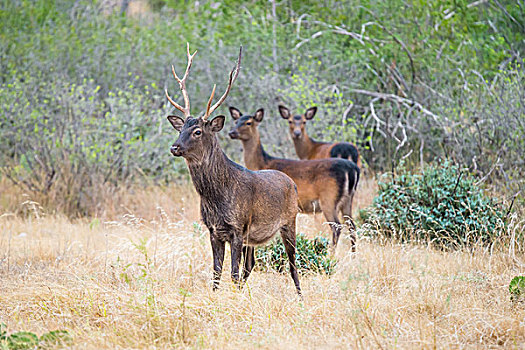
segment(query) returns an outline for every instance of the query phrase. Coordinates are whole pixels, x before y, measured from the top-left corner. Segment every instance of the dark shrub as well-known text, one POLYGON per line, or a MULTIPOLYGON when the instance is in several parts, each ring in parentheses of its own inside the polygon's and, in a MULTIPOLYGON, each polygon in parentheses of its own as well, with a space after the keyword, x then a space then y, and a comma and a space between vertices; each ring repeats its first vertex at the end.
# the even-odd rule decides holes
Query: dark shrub
POLYGON ((447 161, 426 167, 422 174, 413 174, 403 168, 395 178, 385 176, 379 180, 379 192, 371 207, 361 212, 361 216, 364 220, 366 232, 373 235, 381 235, 398 238, 403 242, 410 241, 429 241, 438 246, 447 247, 469 246, 475 243, 490 244, 505 231, 504 214, 503 208, 492 198, 484 193, 483 189, 476 184, 475 178, 465 171, 447 161))

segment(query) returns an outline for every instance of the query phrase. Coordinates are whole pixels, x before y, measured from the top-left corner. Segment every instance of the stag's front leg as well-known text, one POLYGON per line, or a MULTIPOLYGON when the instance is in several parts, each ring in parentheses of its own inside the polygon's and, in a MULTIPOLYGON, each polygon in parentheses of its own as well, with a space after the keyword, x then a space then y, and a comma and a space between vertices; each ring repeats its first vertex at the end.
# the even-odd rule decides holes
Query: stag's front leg
POLYGON ((214 270, 213 283, 213 290, 217 290, 219 285, 222 272, 223 263, 224 259, 225 245, 225 241, 220 240, 217 236, 215 230, 210 230, 210 236, 213 255, 213 266, 214 270))
POLYGON ((232 270, 231 275, 234 283, 240 286, 240 276, 239 271, 242 253, 243 247, 243 238, 240 232, 238 234, 234 234, 231 243, 231 258, 232 270))

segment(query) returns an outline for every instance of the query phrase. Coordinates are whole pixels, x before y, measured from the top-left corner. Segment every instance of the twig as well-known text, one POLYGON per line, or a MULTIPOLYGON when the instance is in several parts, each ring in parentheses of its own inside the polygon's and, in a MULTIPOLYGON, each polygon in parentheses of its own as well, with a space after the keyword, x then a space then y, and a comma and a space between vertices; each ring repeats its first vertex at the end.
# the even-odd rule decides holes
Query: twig
POLYGON ((490 175, 498 165, 501 158, 498 154, 498 158, 489 172, 478 181, 475 183, 476 185, 477 186, 484 182, 490 175))
POLYGON ((515 194, 514 195, 510 205, 505 216, 505 221, 507 220, 508 216, 509 215, 511 211, 516 198, 517 198, 517 197, 521 192, 521 190, 519 191, 515 194))
POLYGON ((348 115, 352 109, 354 105, 354 103, 350 101, 350 103, 348 107, 347 107, 343 113, 343 118, 342 125, 344 126, 345 121, 346 122, 348 115))
POLYGON ((406 154, 399 159, 402 160, 403 160, 410 156, 413 152, 413 149, 409 149, 411 150, 406 154))
POLYGON ((313 34, 310 38, 304 39, 302 41, 295 45, 295 46, 293 50, 297 50, 298 49, 303 45, 316 38, 322 35, 323 33, 323 31, 322 30, 313 34))
MULTIPOLYGON (((499 3, 499 1, 495 0, 493 0, 496 4, 511 20, 512 21, 520 27, 522 31, 525 31, 525 26, 514 18, 506 9, 506 8, 499 3)), ((481 0, 477 2, 479 2, 484 1, 482 0, 481 0)), ((485 0, 485 1, 489 1, 487 0, 485 0)))
POLYGON ((400 148, 404 146, 407 141, 407 136, 405 127, 399 122, 399 124, 401 127, 402 132, 403 136, 403 138, 396 148, 396 152, 395 150, 396 154, 400 148))
MULTIPOLYGON (((467 8, 470 8, 489 2, 489 0, 479 0, 477 1, 476 1, 467 5, 467 8)), ((446 20, 447 20, 454 16, 456 12, 453 10, 449 12, 448 11, 450 10, 446 9, 444 12, 445 15, 443 19, 446 20)))
POLYGON ((451 196, 450 196, 451 198, 454 197, 455 194, 459 184, 461 178, 463 174, 463 173, 461 170, 460 172, 456 182, 454 189, 451 196))

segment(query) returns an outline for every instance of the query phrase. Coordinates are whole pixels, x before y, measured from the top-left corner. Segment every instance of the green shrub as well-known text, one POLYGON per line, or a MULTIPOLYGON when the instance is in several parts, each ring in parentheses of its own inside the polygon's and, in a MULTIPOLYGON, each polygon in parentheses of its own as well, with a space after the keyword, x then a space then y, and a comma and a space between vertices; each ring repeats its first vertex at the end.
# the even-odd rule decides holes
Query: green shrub
MULTIPOLYGON (((298 272, 304 274, 308 272, 327 274, 329 275, 334 272, 336 261, 330 257, 329 250, 330 243, 328 239, 321 237, 317 237, 314 239, 309 239, 303 234, 298 234, 296 238, 296 265, 298 272)), ((286 254, 284 246, 281 239, 275 239, 271 244, 257 249, 256 256, 257 266, 264 271, 273 270, 282 273, 286 271, 289 264, 288 258, 286 254)))
POLYGON ((68 332, 64 330, 59 330, 53 331, 43 334, 40 338, 35 334, 31 332, 23 331, 7 334, 7 328, 5 324, 0 323, 0 350, 5 350, 40 349, 55 348, 66 345, 71 342, 72 338, 68 332))
POLYGON ((429 241, 438 246, 447 247, 459 247, 470 246, 475 243, 490 244, 504 232, 505 226, 503 208, 492 198, 486 195, 473 176, 448 161, 426 167, 421 174, 415 174, 403 169, 394 178, 385 176, 378 183, 379 187, 378 194, 371 207, 361 212, 361 216, 365 222, 364 229, 366 233, 398 238, 402 241, 429 241))
POLYGON ((521 301, 525 300, 525 276, 515 276, 511 281, 509 285, 509 292, 511 295, 511 301, 521 301))

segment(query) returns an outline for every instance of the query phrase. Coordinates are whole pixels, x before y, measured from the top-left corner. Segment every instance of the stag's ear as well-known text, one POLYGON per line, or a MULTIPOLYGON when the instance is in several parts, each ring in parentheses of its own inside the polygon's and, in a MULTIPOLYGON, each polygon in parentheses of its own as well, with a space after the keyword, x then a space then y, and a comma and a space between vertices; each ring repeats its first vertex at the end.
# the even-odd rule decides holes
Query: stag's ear
POLYGON ((225 116, 221 115, 219 115, 211 120, 209 123, 210 123, 210 127, 212 132, 219 132, 223 128, 225 121, 225 116))
POLYGON ((253 118, 256 122, 260 123, 263 119, 264 115, 264 110, 265 109, 261 108, 257 110, 254 117, 253 118))
POLYGON ((307 120, 311 120, 315 115, 317 111, 317 107, 312 107, 308 109, 307 109, 305 113, 305 117, 307 120))
POLYGON ((235 120, 239 119, 242 115, 242 114, 239 109, 236 108, 232 106, 228 108, 230 109, 229 110, 231 115, 234 120, 235 120))
POLYGON ((279 105, 279 111, 281 116, 285 119, 289 119, 291 114, 290 113, 289 109, 286 107, 281 105, 280 107, 279 105))
POLYGON ((184 124, 184 120, 181 117, 173 115, 171 115, 167 117, 168 120, 175 129, 180 132, 184 124))

